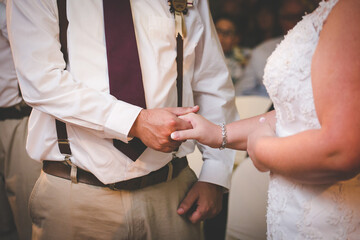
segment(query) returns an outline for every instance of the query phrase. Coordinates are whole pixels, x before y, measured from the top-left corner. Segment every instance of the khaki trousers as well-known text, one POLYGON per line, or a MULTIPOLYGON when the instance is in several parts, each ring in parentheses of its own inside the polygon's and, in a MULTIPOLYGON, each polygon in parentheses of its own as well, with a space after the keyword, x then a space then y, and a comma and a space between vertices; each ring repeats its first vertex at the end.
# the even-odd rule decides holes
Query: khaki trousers
POLYGON ((41 164, 31 159, 28 155, 25 148, 26 144, 28 117, 20 119, 12 119, 0 121, 0 240, 16 239, 27 240, 31 239, 31 222, 28 209, 28 202, 30 194, 35 183, 41 172, 41 164))
POLYGON ((186 218, 179 216, 176 212, 178 205, 192 185, 197 179, 193 171, 188 166, 180 173, 178 177, 170 181, 134 191, 121 191, 79 183, 73 183, 69 180, 53 176, 42 172, 35 186, 30 198, 30 212, 33 223, 33 239, 46 240, 99 239, 103 240, 120 239, 134 240, 139 239, 172 240, 182 239, 187 240, 198 240, 203 238, 200 229, 200 224, 192 224, 186 218))

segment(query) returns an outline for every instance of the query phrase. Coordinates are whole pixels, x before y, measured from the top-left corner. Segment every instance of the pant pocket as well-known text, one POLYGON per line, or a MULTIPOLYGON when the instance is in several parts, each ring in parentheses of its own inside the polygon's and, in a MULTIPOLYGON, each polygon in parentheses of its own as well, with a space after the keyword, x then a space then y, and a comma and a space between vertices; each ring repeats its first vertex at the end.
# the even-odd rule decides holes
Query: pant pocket
POLYGON ((29 202, 28 206, 30 217, 33 223, 36 218, 35 213, 36 215, 36 210, 35 212, 36 207, 35 204, 37 203, 36 198, 38 194, 41 182, 45 175, 43 171, 41 171, 41 173, 34 186, 29 198, 29 202))

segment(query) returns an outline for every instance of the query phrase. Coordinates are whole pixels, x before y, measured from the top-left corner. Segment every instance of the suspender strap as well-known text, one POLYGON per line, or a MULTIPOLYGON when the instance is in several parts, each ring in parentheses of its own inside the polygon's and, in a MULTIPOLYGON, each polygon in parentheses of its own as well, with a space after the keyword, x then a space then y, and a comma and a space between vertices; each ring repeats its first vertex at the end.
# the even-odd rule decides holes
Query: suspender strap
MULTIPOLYGON (((66 11, 66 0, 57 0, 58 11, 59 21, 59 35, 61 46, 61 50, 63 54, 63 57, 66 63, 68 63, 67 40, 67 35, 68 21, 66 11)), ((56 128, 58 140, 58 144, 59 150, 64 155, 68 156, 72 155, 70 145, 68 138, 66 126, 66 124, 56 119, 56 128)))
POLYGON ((59 21, 59 35, 61 46, 61 51, 63 54, 64 59, 66 63, 68 63, 68 59, 67 42, 67 34, 68 22, 66 8, 66 1, 68 0, 57 0, 58 11, 59 21))
POLYGON ((72 155, 70 145, 68 138, 67 132, 66 125, 65 123, 60 121, 56 119, 56 128, 58 140, 58 146, 61 153, 68 156, 72 155))

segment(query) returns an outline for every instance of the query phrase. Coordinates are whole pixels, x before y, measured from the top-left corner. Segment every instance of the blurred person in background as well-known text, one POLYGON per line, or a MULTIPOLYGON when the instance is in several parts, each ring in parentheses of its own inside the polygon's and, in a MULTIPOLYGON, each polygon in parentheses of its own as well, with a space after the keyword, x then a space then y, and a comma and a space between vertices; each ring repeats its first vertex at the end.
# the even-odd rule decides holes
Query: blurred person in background
POLYGON ((251 51, 247 48, 243 48, 238 45, 242 37, 242 34, 235 19, 229 15, 219 15, 215 20, 215 24, 218 36, 225 56, 226 63, 230 72, 233 84, 238 82, 242 79, 244 69, 247 64, 251 51))
POLYGON ((266 40, 270 39, 277 36, 281 35, 281 31, 278 24, 277 19, 277 12, 278 0, 261 0, 248 9, 247 22, 248 22, 247 31, 244 38, 242 43, 246 46, 253 48, 255 46, 266 40))
POLYGON ((278 44, 282 41, 284 35, 298 23, 306 12, 314 9, 309 9, 309 5, 306 4, 306 1, 300 0, 281 0, 279 6, 278 21, 283 35, 267 40, 255 47, 253 51, 248 65, 246 66, 242 80, 237 82, 235 86, 237 96, 246 95, 255 95, 259 96, 268 97, 268 94, 263 84, 263 80, 264 70, 266 63, 267 59, 275 49, 278 44))
POLYGON ((41 164, 31 159, 26 152, 26 140, 28 125, 28 117, 32 109, 23 100, 21 95, 15 70, 11 51, 8 39, 8 35, 6 19, 6 1, 0 0, 0 240, 27 240, 31 239, 32 232, 31 230, 32 226, 28 208, 28 203, 30 194, 41 170, 41 164))
POLYGON ((244 14, 243 2, 245 1, 241 0, 225 0, 223 1, 217 1, 219 5, 218 8, 220 12, 218 13, 223 14, 228 14, 228 15, 233 17, 236 21, 239 19, 236 19, 244 14))

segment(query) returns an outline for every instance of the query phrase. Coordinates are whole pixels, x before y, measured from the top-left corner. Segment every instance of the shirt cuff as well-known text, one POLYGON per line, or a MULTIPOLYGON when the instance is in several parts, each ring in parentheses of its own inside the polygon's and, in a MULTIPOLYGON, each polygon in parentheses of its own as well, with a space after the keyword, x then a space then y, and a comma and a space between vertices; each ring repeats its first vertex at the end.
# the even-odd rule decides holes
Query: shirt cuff
POLYGON ((199 175, 199 181, 206 182, 218 185, 223 187, 227 189, 226 190, 230 189, 231 179, 232 169, 231 167, 230 169, 228 165, 222 163, 221 161, 211 160, 210 161, 209 159, 204 161, 201 171, 199 175))
POLYGON ((105 123, 104 130, 105 134, 111 138, 116 138, 126 143, 132 139, 127 137, 132 126, 139 114, 142 108, 122 101, 117 101, 105 123))

